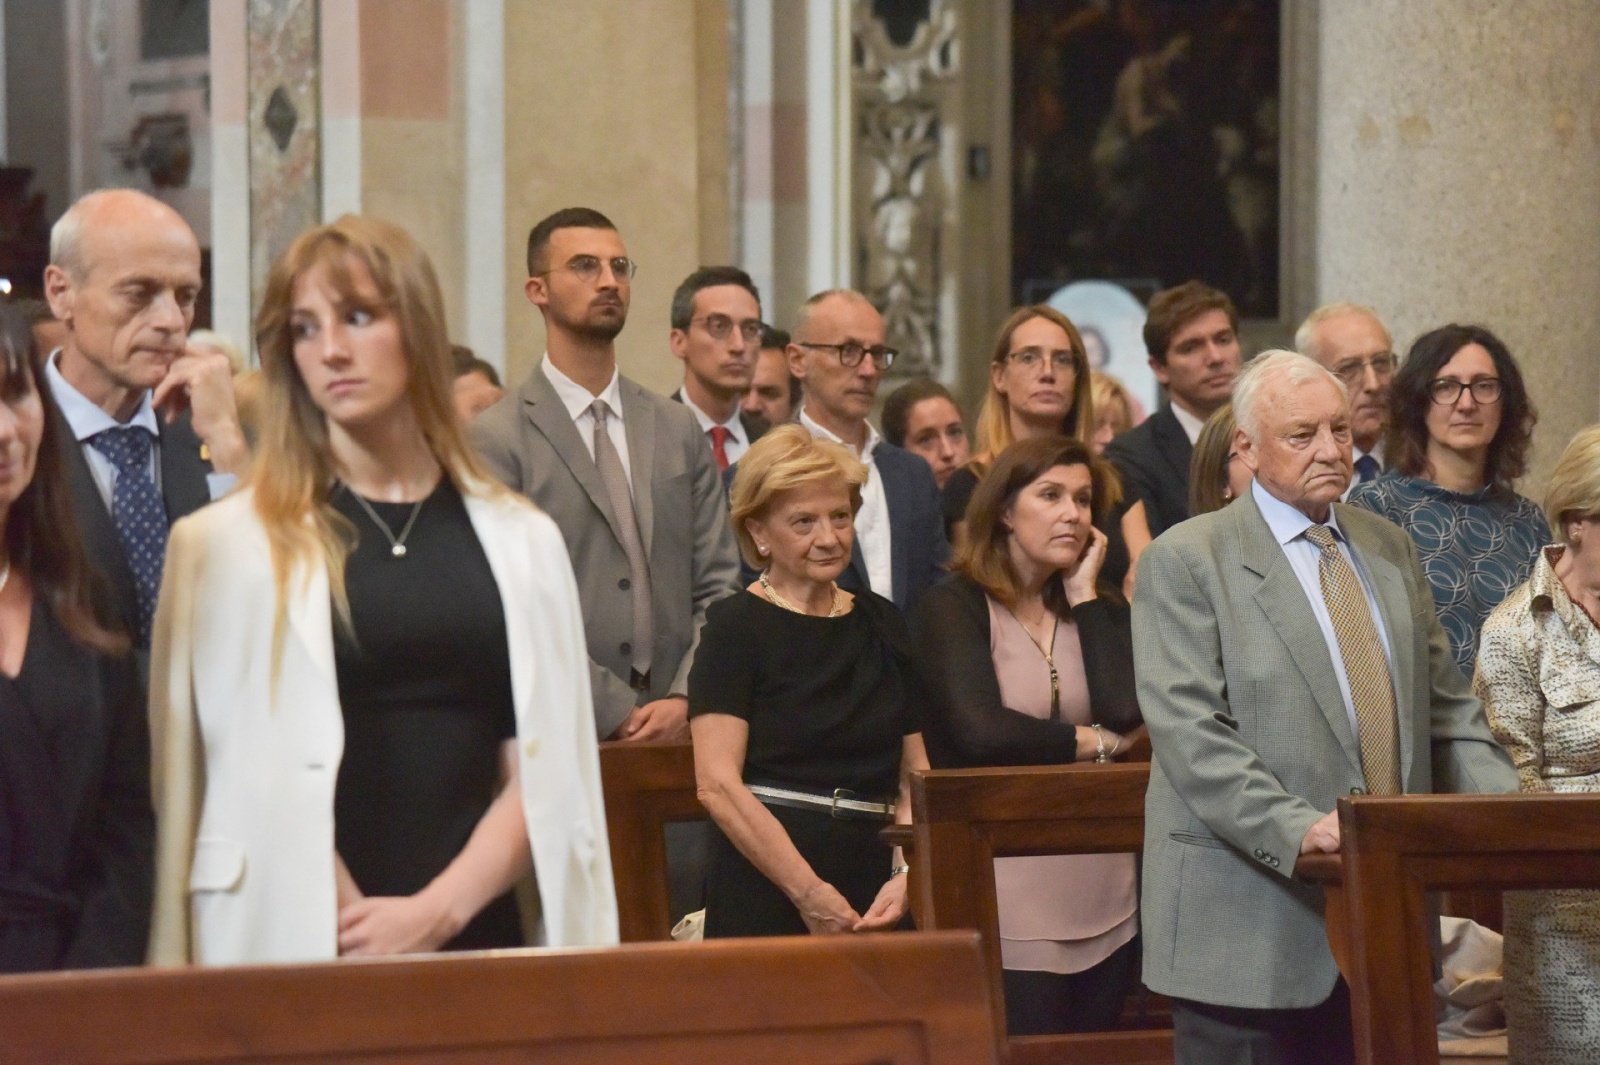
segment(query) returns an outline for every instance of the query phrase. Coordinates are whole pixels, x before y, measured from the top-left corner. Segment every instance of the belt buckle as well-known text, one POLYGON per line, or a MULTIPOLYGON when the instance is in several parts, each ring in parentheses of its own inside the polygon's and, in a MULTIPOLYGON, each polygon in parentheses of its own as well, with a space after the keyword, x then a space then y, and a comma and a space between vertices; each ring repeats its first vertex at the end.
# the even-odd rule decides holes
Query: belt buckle
POLYGON ((856 800, 856 794, 851 789, 843 788, 837 788, 833 790, 830 812, 832 817, 836 819, 849 816, 850 811, 841 812, 838 804, 841 800, 846 801, 856 800))

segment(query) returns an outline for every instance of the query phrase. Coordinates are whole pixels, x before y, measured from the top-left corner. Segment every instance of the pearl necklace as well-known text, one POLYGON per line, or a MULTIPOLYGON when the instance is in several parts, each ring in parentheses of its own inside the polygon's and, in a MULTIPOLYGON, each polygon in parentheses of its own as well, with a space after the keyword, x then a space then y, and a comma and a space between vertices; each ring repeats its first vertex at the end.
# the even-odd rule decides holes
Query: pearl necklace
MULTIPOLYGON (((809 613, 791 603, 778 593, 771 583, 765 570, 758 578, 759 583, 767 597, 773 604, 793 612, 801 614, 809 613)), ((842 594, 836 583, 832 583, 832 606, 826 617, 831 618, 839 616, 842 612, 843 604, 842 594)))

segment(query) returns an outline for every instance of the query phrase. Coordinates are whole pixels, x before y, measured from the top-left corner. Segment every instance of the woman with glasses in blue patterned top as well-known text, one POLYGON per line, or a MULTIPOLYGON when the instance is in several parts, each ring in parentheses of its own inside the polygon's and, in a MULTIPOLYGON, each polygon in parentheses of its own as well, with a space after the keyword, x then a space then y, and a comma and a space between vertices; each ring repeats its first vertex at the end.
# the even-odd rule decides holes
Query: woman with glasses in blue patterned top
POLYGON ((1380 514, 1407 531, 1417 549, 1457 664, 1470 676, 1477 653, 1480 630, 1487 615, 1528 578, 1549 531, 1537 504, 1513 491, 1514 480, 1523 474, 1536 417, 1519 368, 1505 344, 1485 328, 1469 325, 1446 325, 1418 338, 1390 386, 1391 419, 1385 453, 1390 463, 1390 471, 1353 489, 1348 502, 1380 514))

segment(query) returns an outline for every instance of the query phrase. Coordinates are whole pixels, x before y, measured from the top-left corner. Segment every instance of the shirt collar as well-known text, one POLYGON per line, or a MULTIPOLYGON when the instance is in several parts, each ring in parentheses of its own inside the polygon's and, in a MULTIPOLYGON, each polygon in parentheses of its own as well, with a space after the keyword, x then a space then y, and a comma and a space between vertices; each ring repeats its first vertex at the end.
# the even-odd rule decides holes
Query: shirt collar
POLYGON ((1204 419, 1198 418, 1174 401, 1170 405, 1170 409, 1188 438, 1191 444, 1195 443, 1204 425, 1204 419))
POLYGON ((619 373, 615 368, 607 386, 598 396, 591 394, 588 389, 572 380, 555 366, 546 351, 539 366, 570 416, 575 422, 580 415, 590 412, 595 399, 604 399, 610 411, 610 416, 622 422, 624 415, 620 396, 619 373))
POLYGON ((57 365, 61 349, 57 348, 46 361, 46 377, 50 391, 77 441, 81 443, 106 430, 124 427, 136 427, 144 429, 154 437, 159 437, 159 424, 148 389, 142 396, 139 406, 127 423, 121 423, 87 398, 65 379, 57 365))
MULTIPOLYGON (((1252 496, 1261 514, 1277 542, 1285 546, 1305 533, 1315 522, 1298 509, 1274 496, 1257 481, 1253 481, 1251 488, 1252 496)), ((1326 524, 1340 541, 1346 540, 1338 524, 1335 509, 1330 506, 1329 518, 1326 524)))
POLYGON ((721 423, 716 422, 693 402, 685 388, 680 388, 678 395, 682 402, 693 413, 703 432, 708 432, 719 424, 730 433, 731 437, 741 444, 748 443, 739 410, 737 406, 728 421, 721 423))
MULTIPOLYGON (((855 452, 855 448, 832 431, 825 428, 810 417, 802 405, 798 420, 812 435, 843 444, 855 452)), ((866 423, 867 437, 865 445, 858 454, 859 461, 870 464, 874 452, 880 441, 879 435, 870 422, 866 423)))
POLYGON ((1553 611, 1566 627, 1576 635, 1591 624, 1586 617, 1572 601, 1560 579, 1554 572, 1554 565, 1566 549, 1565 545, 1558 544, 1545 547, 1540 551, 1529 579, 1530 607, 1533 611, 1553 611))

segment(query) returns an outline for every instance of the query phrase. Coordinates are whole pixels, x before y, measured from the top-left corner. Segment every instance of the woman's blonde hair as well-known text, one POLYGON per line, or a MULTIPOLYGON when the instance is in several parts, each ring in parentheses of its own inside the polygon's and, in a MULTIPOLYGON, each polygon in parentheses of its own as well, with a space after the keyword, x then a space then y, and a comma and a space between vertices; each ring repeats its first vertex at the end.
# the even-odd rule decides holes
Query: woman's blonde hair
POLYGON ((1565 448, 1550 476, 1544 500, 1544 513, 1557 543, 1567 543, 1565 523, 1575 517, 1585 517, 1600 514, 1600 423, 1579 431, 1565 448))
POLYGON ((1225 403, 1208 418, 1197 437, 1192 454, 1190 475, 1189 514, 1193 516, 1218 510, 1230 501, 1225 494, 1228 487, 1229 465, 1236 425, 1231 403, 1225 403))
POLYGON ((862 489, 868 479, 868 469, 842 444, 813 437, 804 427, 792 423, 774 427, 758 439, 740 459, 730 491, 730 519, 744 560, 756 570, 766 565, 748 528, 749 521, 763 519, 781 494, 825 482, 846 489, 853 514, 860 508, 862 489))
POLYGON ((1130 394, 1119 380, 1099 371, 1091 371, 1091 397, 1096 420, 1109 415, 1114 435, 1120 435, 1133 427, 1133 406, 1130 394))
MULTIPOLYGON (((1060 427, 1060 434, 1090 445, 1095 427, 1094 402, 1091 392, 1091 372, 1081 335, 1067 316, 1047 305, 1033 305, 1016 309, 999 328, 991 354, 991 367, 1005 362, 1009 358, 1012 336, 1023 324, 1036 318, 1043 318, 1060 327, 1067 336, 1072 356, 1074 380, 1072 404, 1060 427)), ((998 454, 1016 442, 1011 427, 1009 400, 995 386, 991 372, 989 388, 976 422, 974 470, 981 474, 998 454)))
POLYGON ((278 593, 273 636, 274 660, 283 646, 290 576, 298 565, 326 565, 339 621, 350 624, 343 572, 355 531, 330 503, 339 476, 331 450, 326 417, 313 400, 295 364, 292 316, 296 282, 311 270, 322 268, 327 282, 347 305, 396 319, 408 368, 408 398, 428 447, 456 488, 465 495, 490 491, 453 405, 451 352, 439 283, 426 253, 404 229, 379 219, 349 215, 302 233, 273 264, 255 326, 262 382, 259 436, 246 484, 254 491, 254 506, 267 534, 278 593), (376 300, 356 287, 357 266, 365 270, 376 288, 376 300))

